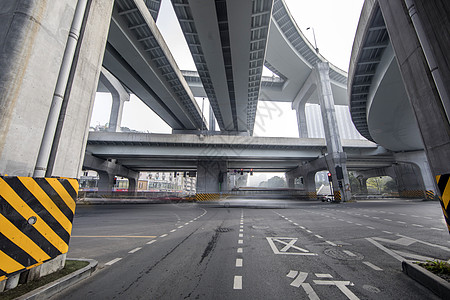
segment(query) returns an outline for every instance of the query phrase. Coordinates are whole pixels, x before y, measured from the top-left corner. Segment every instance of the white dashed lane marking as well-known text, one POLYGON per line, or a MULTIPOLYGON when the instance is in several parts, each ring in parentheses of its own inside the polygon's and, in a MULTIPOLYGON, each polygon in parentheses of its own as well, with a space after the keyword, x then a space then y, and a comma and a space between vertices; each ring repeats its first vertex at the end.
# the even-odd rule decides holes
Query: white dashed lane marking
POLYGON ((243 265, 243 259, 239 258, 237 258, 236 261, 235 266, 238 267, 242 267, 243 265))
POLYGON ((237 253, 243 253, 243 248, 238 248, 237 251, 237 253))
POLYGON ((156 240, 152 240, 148 242, 147 243, 145 243, 149 245, 154 243, 155 241, 156 243, 156 240))
POLYGON ((142 249, 142 247, 138 247, 128 252, 129 253, 131 254, 136 252, 142 249))
POLYGON ((330 241, 326 241, 326 243, 330 244, 332 246, 336 246, 338 245, 330 241))
POLYGON ((348 250, 343 250, 343 252, 352 257, 356 257, 357 255, 348 250))
POLYGON ((381 271, 384 270, 379 267, 369 262, 365 261, 363 261, 364 264, 368 266, 374 270, 379 271, 381 271))
POLYGON ((109 265, 110 266, 117 262, 121 260, 123 258, 116 258, 106 263, 105 264, 105 265, 109 265))
POLYGON ((233 289, 240 289, 238 290, 242 289, 242 276, 234 276, 234 280, 233 289))
POLYGON ((168 236, 168 234, 164 234, 160 236, 162 238, 168 236))

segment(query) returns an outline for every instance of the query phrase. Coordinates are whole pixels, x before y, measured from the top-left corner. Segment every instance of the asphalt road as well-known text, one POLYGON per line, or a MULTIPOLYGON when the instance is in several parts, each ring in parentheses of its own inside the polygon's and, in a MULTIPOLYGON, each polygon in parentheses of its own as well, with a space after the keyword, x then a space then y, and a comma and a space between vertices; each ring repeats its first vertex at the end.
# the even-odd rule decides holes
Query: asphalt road
POLYGON ((268 205, 273 202, 262 202, 265 208, 256 208, 254 200, 251 206, 238 207, 236 201, 223 207, 216 207, 192 204, 186 205, 98 205, 77 207, 68 257, 97 259, 100 267, 90 278, 57 295, 53 299, 299 299, 438 299, 431 292, 401 272, 401 259, 450 259, 450 237, 438 202, 398 201, 378 201, 338 204, 315 202, 304 202, 293 205, 268 205))

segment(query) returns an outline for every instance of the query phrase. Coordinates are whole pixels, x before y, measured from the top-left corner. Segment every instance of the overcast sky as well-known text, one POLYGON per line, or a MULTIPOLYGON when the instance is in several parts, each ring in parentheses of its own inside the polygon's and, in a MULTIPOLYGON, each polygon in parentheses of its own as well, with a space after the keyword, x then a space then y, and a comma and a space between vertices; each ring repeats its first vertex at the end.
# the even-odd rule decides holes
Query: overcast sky
MULTIPOLYGON (((314 28, 318 48, 321 54, 333 64, 347 72, 354 37, 360 13, 364 0, 285 0, 291 13, 300 29, 314 45, 314 40, 312 30, 306 30, 307 26, 314 28)), ((275 136, 298 137, 297 122, 295 112, 291 110, 290 103, 259 103, 254 132, 255 136, 275 136)), ((169 0, 163 0, 157 24, 171 51, 180 69, 185 70, 196 70, 188 49, 169 0)), ((122 125, 139 131, 159 133, 171 133, 171 128, 138 99, 133 94, 130 101, 125 103, 123 116, 122 125)), ((97 94, 90 126, 107 124, 109 118, 109 113, 111 106, 111 96, 107 94, 97 94)), ((208 118, 209 104, 205 99, 205 114, 208 118)), ((200 109, 202 106, 202 99, 197 99, 200 109)))

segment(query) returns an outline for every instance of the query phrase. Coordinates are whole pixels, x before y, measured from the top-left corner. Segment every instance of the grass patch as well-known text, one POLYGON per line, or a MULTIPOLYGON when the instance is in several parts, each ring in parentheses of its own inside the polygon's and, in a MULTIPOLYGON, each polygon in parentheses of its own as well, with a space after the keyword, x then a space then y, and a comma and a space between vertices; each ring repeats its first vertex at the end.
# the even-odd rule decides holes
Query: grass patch
POLYGON ((14 299, 23 295, 29 292, 45 285, 49 283, 57 280, 88 265, 90 262, 83 261, 67 260, 65 263, 65 267, 61 270, 38 279, 25 284, 19 284, 16 288, 0 293, 0 298, 3 300, 7 300, 14 299))
POLYGON ((424 263, 419 263, 420 266, 435 274, 447 281, 450 282, 450 264, 444 261, 434 260, 436 261, 428 261, 424 263))

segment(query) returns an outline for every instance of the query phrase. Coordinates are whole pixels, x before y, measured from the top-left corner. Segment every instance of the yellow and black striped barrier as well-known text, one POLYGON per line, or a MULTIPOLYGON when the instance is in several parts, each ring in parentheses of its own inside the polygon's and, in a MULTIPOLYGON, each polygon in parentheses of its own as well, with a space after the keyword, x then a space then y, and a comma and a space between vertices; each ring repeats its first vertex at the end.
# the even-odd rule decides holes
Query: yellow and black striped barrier
POLYGON ((72 228, 72 223, 75 210, 75 202, 78 191, 78 181, 74 179, 17 177, 0 177, 0 282, 26 269, 30 269, 67 252, 72 228))
POLYGON ((317 199, 317 193, 315 192, 308 192, 306 193, 307 199, 309 199, 313 200, 317 199))
POLYGON ((222 195, 219 193, 197 193, 196 196, 196 201, 198 202, 215 201, 219 200, 222 197, 227 195, 222 195))
POLYGON ((404 190, 399 192, 399 196, 403 198, 422 198, 426 197, 426 195, 425 191, 421 190, 404 190))
POLYGON ((443 211, 444 217, 448 228, 449 234, 450 232, 450 204, 449 206, 450 200, 450 174, 446 174, 437 176, 436 175, 436 179, 441 196, 439 199, 440 199, 440 203, 443 211))
POLYGON ((337 202, 341 202, 341 195, 340 191, 334 191, 334 201, 337 202))

